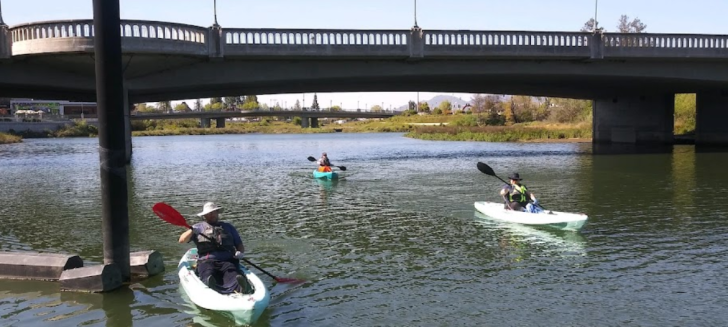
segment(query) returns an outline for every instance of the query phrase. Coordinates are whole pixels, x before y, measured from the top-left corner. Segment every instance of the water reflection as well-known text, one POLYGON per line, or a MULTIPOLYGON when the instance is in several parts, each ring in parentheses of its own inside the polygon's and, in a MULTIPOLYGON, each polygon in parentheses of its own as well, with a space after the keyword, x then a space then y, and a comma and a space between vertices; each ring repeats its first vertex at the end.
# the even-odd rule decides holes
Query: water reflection
MULTIPOLYGON (((499 233, 498 244, 503 250, 510 249, 520 253, 524 247, 537 248, 550 255, 565 256, 581 256, 586 255, 586 240, 579 232, 551 230, 544 228, 540 228, 495 220, 479 212, 475 211, 476 222, 480 225, 488 229, 499 233)), ((523 254, 522 252, 513 260, 520 261, 523 254)))

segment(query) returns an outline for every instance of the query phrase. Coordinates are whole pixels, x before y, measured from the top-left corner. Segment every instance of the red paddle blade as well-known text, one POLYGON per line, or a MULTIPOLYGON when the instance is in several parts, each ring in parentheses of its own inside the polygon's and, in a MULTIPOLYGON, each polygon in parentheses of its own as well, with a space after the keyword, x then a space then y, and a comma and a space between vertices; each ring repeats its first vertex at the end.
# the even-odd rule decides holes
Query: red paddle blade
POLYGON ((191 228, 182 215, 175 209, 166 203, 161 202, 155 204, 152 209, 156 215, 165 221, 174 225, 191 228))
POLYGON ((277 277, 275 278, 276 282, 281 283, 296 284, 305 283, 305 280, 292 278, 287 278, 277 277))

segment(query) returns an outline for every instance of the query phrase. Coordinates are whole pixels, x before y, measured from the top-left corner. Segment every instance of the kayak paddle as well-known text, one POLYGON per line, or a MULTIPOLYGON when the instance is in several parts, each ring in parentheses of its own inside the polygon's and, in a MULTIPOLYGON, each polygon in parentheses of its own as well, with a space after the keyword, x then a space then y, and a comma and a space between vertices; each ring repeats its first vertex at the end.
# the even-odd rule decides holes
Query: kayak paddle
MULTIPOLYGON (((192 229, 192 227, 187 223, 185 218, 175 209, 166 203, 160 202, 155 204, 152 208, 155 214, 165 221, 171 224, 192 229)), ((302 283, 306 281, 293 278, 284 278, 275 276, 261 268, 245 258, 242 258, 242 260, 274 279, 279 283, 302 283)), ((199 234, 213 242, 216 242, 205 234, 199 234)))
MULTIPOLYGON (((494 170, 491 167, 484 163, 478 161, 477 166, 478 170, 487 175, 492 176, 497 178, 507 185, 511 185, 510 184, 495 174, 494 170)), ((540 204, 535 204, 540 207, 544 210, 548 210, 540 204)))
MULTIPOLYGON (((332 167, 336 167, 340 169, 342 171, 346 171, 346 167, 344 166, 339 166, 331 165, 332 167)), ((312 162, 318 161, 314 158, 315 157, 310 156, 307 159, 312 162)))

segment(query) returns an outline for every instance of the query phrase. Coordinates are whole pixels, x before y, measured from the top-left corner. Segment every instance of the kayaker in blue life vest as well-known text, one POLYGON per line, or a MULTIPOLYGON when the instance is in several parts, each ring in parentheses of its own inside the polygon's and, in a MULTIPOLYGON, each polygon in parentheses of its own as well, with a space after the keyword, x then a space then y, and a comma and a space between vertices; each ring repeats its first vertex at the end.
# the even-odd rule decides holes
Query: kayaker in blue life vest
POLYGON ((530 212, 534 213, 541 210, 537 207, 538 201, 533 193, 527 190, 526 186, 520 183, 521 179, 518 172, 514 172, 513 174, 509 175, 510 185, 505 185, 500 192, 500 194, 504 200, 506 209, 530 212))
POLYGON ((326 152, 323 152, 321 157, 318 161, 319 166, 318 171, 321 172, 331 172, 331 163, 328 157, 326 152))
POLYGON ((244 258, 244 245, 235 227, 228 223, 219 220, 219 213, 223 210, 212 202, 206 202, 198 216, 204 217, 205 221, 193 225, 191 229, 180 235, 179 243, 187 243, 192 240, 198 249, 197 272, 201 281, 221 294, 226 294, 237 292, 248 294, 252 293, 252 287, 239 268, 239 259, 244 258))

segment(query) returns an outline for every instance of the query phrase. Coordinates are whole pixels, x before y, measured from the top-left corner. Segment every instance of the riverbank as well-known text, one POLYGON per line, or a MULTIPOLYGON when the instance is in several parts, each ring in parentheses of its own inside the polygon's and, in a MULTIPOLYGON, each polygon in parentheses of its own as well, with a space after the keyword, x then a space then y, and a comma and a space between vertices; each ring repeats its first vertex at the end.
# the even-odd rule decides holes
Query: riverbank
POLYGON ((519 142, 591 142, 592 136, 592 131, 591 124, 584 123, 580 124, 553 124, 533 123, 531 124, 517 124, 509 126, 419 126, 408 132, 405 136, 417 139, 428 140, 451 141, 519 142))
MULTIPOLYGON (((260 122, 226 122, 225 128, 199 128, 197 120, 163 121, 140 121, 134 123, 132 135, 136 137, 145 136, 208 135, 260 133, 258 134, 300 134, 323 133, 379 133, 396 132, 405 133, 406 137, 427 140, 460 141, 513 142, 591 142, 591 123, 571 124, 549 124, 541 122, 518 124, 507 126, 477 126, 477 117, 472 115, 414 115, 412 116, 398 116, 386 119, 372 119, 360 121, 348 121, 342 124, 322 122, 319 128, 301 128, 298 118, 290 122, 270 120, 264 120, 260 122)), ((81 121, 71 126, 54 131, 48 131, 41 133, 21 133, 17 136, 28 138, 63 137, 95 137, 99 133, 96 127, 81 121)))
POLYGON ((18 143, 22 142, 22 137, 5 133, 0 132, 0 144, 5 144, 18 143))

